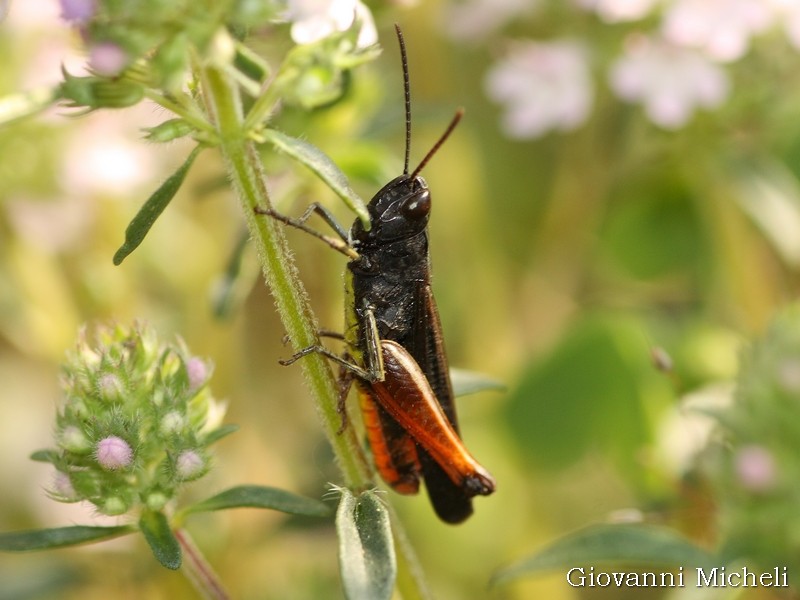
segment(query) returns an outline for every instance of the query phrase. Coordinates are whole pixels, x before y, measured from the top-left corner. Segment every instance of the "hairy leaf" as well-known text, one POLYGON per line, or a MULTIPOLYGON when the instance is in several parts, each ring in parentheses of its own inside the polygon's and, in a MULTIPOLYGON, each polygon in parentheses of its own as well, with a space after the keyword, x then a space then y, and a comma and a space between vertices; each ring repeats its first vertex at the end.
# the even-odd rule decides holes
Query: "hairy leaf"
POLYGON ((336 518, 336 526, 339 539, 339 556, 340 572, 346 597, 350 600, 379 600, 392 598, 397 572, 397 568, 388 510, 373 491, 366 491, 356 497, 348 490, 343 490, 336 518))

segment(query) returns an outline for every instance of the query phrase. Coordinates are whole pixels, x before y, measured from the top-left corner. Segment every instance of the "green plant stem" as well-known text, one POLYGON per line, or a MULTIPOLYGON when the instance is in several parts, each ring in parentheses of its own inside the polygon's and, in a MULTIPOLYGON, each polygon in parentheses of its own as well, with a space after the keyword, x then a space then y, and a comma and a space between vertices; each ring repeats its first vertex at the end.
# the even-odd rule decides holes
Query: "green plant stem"
MULTIPOLYGON (((267 283, 276 303, 282 321, 295 350, 319 344, 316 325, 304 290, 282 231, 275 220, 256 214, 256 207, 271 207, 259 153, 242 128, 243 119, 238 88, 224 73, 212 66, 201 70, 206 103, 216 125, 227 170, 243 209, 252 241, 256 247, 267 283)), ((326 359, 317 353, 311 353, 300 361, 326 433, 348 486, 360 489, 370 486, 371 472, 351 427, 338 434, 341 418, 337 411, 338 396, 336 381, 326 359)))
POLYGON ((203 555, 194 543, 189 533, 184 529, 175 529, 174 534, 182 548, 183 561, 182 570, 195 588, 205 598, 209 600, 229 600, 230 597, 222 585, 217 575, 203 555))
MULTIPOLYGON (((275 300, 281 319, 295 350, 319 344, 318 329, 282 230, 275 220, 256 214, 256 207, 271 207, 269 196, 260 156, 245 127, 238 87, 225 73, 211 66, 199 68, 203 96, 210 116, 216 126, 227 171, 243 210, 252 240, 257 250, 267 284, 275 300)), ((365 458, 352 427, 340 432, 341 417, 338 411, 338 387, 327 359, 317 353, 311 353, 299 361, 346 485, 355 490, 363 490, 373 486, 372 470, 365 458)), ((410 599, 428 597, 418 560, 397 519, 392 519, 397 538, 404 542, 396 545, 402 556, 398 566, 405 571, 399 579, 405 589, 402 594, 410 599)))
POLYGON ((198 111, 186 107, 181 103, 172 100, 163 94, 147 89, 145 92, 145 96, 152 101, 169 110, 200 131, 208 133, 215 133, 214 128, 199 115, 195 113, 198 111))

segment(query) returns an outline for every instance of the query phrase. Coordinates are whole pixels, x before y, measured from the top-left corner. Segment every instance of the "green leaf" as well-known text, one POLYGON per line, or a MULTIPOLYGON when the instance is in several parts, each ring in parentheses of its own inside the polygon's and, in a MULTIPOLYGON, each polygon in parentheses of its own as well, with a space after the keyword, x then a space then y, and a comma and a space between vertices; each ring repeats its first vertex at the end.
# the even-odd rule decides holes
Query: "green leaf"
POLYGON ((777 161, 763 161, 743 164, 737 162, 729 166, 735 185, 733 198, 761 231, 772 246, 789 266, 796 268, 800 263, 800 183, 788 167, 777 161))
POLYGON ((59 454, 56 450, 52 449, 42 449, 34 452, 30 455, 30 459, 34 461, 47 463, 54 464, 59 460, 59 454))
POLYGON ((125 241, 115 254, 113 258, 113 264, 118 265, 132 252, 140 245, 152 226, 175 195, 182 184, 188 171, 202 147, 197 145, 176 172, 167 179, 148 199, 127 227, 125 234, 125 241))
POLYGON ((231 488, 205 500, 199 502, 184 509, 185 513, 203 512, 246 507, 272 509, 291 514, 322 517, 330 515, 331 511, 327 505, 317 500, 292 493, 281 489, 266 486, 244 485, 231 488))
POLYGON ((307 142, 284 134, 273 129, 266 129, 264 133, 265 139, 271 143, 275 148, 305 165, 333 190, 358 217, 367 230, 371 224, 365 204, 358 194, 351 188, 345 176, 332 160, 318 148, 307 142))
POLYGON ((532 556, 500 570, 492 578, 492 585, 504 583, 526 576, 550 570, 569 569, 577 566, 604 563, 656 564, 670 566, 691 565, 704 568, 715 563, 713 554, 701 548, 669 529, 641 524, 598 524, 582 529, 559 540, 532 556))
POLYGON ((269 65, 256 53, 243 44, 237 42, 236 47, 236 52, 234 58, 234 65, 244 76, 257 83, 261 84, 269 77, 270 73, 269 65))
POLYGON ((336 517, 336 526, 339 539, 339 558, 340 572, 346 597, 350 600, 379 600, 391 598, 394 588, 397 571, 396 561, 388 511, 384 505, 373 491, 365 491, 356 498, 349 490, 343 489, 336 517))
POLYGON ((143 513, 138 524, 158 562, 168 569, 176 570, 181 567, 182 558, 180 544, 172 531, 165 515, 160 512, 147 510, 143 513))
MULTIPOLYGON (((215 317, 222 318, 228 317, 234 312, 233 308, 240 302, 245 295, 240 284, 242 269, 244 263, 245 253, 249 245, 250 235, 246 228, 243 228, 229 258, 224 272, 215 286, 213 301, 213 310, 215 317)), ((248 293, 253 285, 251 281, 247 287, 248 293)), ((252 279, 253 273, 250 273, 248 279, 252 279)))
POLYGON ((555 348, 544 358, 529 365, 508 398, 505 417, 514 441, 529 463, 539 468, 563 468, 577 461, 588 452, 605 451, 627 475, 639 477, 642 471, 636 457, 642 446, 650 442, 655 424, 652 418, 659 408, 669 406, 671 393, 668 380, 653 368, 641 323, 628 317, 611 314, 590 314, 577 319, 555 348))
POLYGON ((204 438, 204 445, 210 445, 239 430, 239 426, 235 424, 226 424, 208 433, 204 438))
POLYGON ((500 391, 506 390, 506 386, 502 383, 482 373, 468 370, 450 368, 450 374, 454 395, 457 397, 465 396, 487 390, 500 391))
POLYGON ((0 551, 13 552, 19 552, 57 548, 104 540, 132 533, 136 531, 134 527, 127 525, 110 527, 76 526, 57 528, 0 533, 0 551))
POLYGON ((145 133, 144 138, 149 141, 157 143, 166 143, 193 133, 196 131, 194 127, 184 119, 178 118, 174 118, 163 122, 156 126, 148 128, 142 128, 145 133))

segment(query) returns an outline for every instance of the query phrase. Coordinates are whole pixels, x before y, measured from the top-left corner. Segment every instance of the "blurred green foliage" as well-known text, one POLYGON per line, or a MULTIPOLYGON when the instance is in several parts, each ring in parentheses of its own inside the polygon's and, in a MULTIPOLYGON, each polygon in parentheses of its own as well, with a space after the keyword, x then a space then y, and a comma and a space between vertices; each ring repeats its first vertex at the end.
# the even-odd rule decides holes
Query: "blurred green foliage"
MULTIPOLYGON (((393 498, 418 549, 437 598, 588 598, 601 596, 569 589, 560 573, 488 591, 484 586, 495 569, 565 533, 631 506, 699 541, 713 540, 717 513, 707 483, 692 463, 663 458, 675 444, 691 444, 680 404, 682 395, 709 395, 734 379, 740 342, 760 332, 773 313, 796 296, 800 255, 794 241, 800 238, 800 93, 796 88, 800 56, 768 37, 731 69, 734 89, 727 103, 671 133, 656 128, 636 109, 599 90, 591 119, 577 131, 512 142, 497 130, 498 111, 485 97, 481 78, 495 48, 445 41, 440 34, 441 3, 424 3, 410 9, 375 7, 385 51, 377 62, 357 69, 342 101, 310 113, 289 108, 273 124, 324 149, 350 177, 352 186, 365 198, 402 168, 403 127, 400 67, 389 24, 401 20, 407 38, 414 107, 413 164, 431 146, 457 105, 467 107, 466 120, 424 172, 433 194, 432 247, 434 282, 452 365, 486 373, 507 383, 509 394, 487 392, 462 400, 459 407, 464 442, 500 482, 495 496, 477 501, 475 517, 455 530, 437 522, 424 498, 393 498), (671 372, 660 372, 650 356, 658 346, 675 361, 671 372)), ((0 132, 0 480, 6 483, 0 503, 0 530, 53 525, 90 518, 92 513, 67 513, 43 494, 51 472, 27 459, 31 451, 50 444, 59 365, 82 321, 146 319, 167 337, 175 333, 216 364, 214 390, 230 401, 229 419, 243 429, 219 445, 218 466, 196 497, 245 481, 274 485, 318 498, 337 474, 296 369, 280 367, 282 330, 253 258, 245 253, 230 318, 215 320, 211 300, 240 234, 241 220, 227 190, 219 185, 224 170, 211 153, 201 154, 185 185, 139 249, 117 268, 111 260, 140 204, 189 153, 181 142, 158 146, 137 143, 138 128, 164 120, 142 108, 77 120, 46 116, 0 132), (93 162, 95 145, 123 140, 118 162, 93 162), (119 163, 134 168, 122 188, 96 183, 119 163)), ((339 598, 333 528, 260 511, 199 518, 192 532, 236 598, 339 598)), ((158 569, 140 542, 100 544, 88 552, 0 557, 3 598, 191 598, 193 593, 180 576, 158 569)), ((341 257, 313 239, 287 232, 322 327, 336 330, 342 321, 341 257)), ((322 201, 346 223, 354 219, 329 190, 271 151, 264 155, 277 204, 283 212, 299 215, 310 201, 322 201)), ((17 92, 35 59, 55 42, 33 26, 0 36, 0 93, 17 92)), ((599 40, 600 53, 620 37, 613 27, 589 18, 567 24, 552 16, 513 25, 518 35, 564 32, 599 40)))

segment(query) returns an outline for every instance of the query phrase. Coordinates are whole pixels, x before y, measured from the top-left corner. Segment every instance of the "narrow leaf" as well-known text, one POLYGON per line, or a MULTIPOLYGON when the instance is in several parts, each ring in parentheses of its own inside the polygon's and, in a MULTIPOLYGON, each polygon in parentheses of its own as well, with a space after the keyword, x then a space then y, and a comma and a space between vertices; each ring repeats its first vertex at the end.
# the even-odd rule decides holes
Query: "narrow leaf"
POLYGON ((340 572, 346 597, 350 600, 379 600, 392 598, 397 572, 396 560, 388 511, 374 491, 367 491, 356 497, 346 488, 342 494, 336 517, 336 526, 339 539, 339 558, 340 572))
POLYGON ((42 449, 34 452, 30 455, 30 459, 34 461, 54 464, 59 460, 59 455, 57 451, 53 449, 42 449))
POLYGON ((456 397, 468 395, 488 390, 497 391, 502 391, 507 388, 503 383, 482 373, 468 370, 450 368, 450 375, 453 387, 453 391, 456 397))
MULTIPOLYGON (((215 287, 213 302, 214 315, 219 318, 229 317, 233 311, 233 307, 237 304, 238 296, 243 296, 239 283, 246 251, 249 245, 249 230, 243 228, 229 258, 224 272, 219 279, 215 287)), ((252 281, 249 286, 252 287, 252 281)))
POLYGON ((170 528, 167 518, 163 513, 155 511, 145 511, 140 518, 139 525, 158 562, 168 569, 176 570, 181 567, 182 558, 180 544, 170 528))
POLYGON ((668 529, 642 524, 598 524, 586 528, 564 537, 537 553, 512 565, 499 570, 492 578, 492 584, 506 583, 524 576, 536 574, 546 570, 567 569, 583 565, 594 565, 598 563, 619 563, 708 566, 714 563, 714 555, 668 529))
POLYGON ((330 515, 331 511, 327 505, 317 500, 299 495, 281 489, 265 486, 245 485, 231 488, 216 495, 186 508, 184 513, 203 512, 246 507, 272 509, 291 514, 322 517, 330 515))
POLYGON ((333 190, 358 217, 368 230, 370 223, 370 219, 365 204, 358 194, 351 188, 345 176, 332 160, 318 148, 309 143, 299 139, 288 136, 273 129, 266 129, 264 133, 265 139, 271 143, 275 148, 305 165, 333 190))
POLYGON ((39 550, 63 547, 104 540, 132 533, 137 530, 133 527, 127 525, 110 527, 76 526, 57 528, 0 533, 0 551, 17 552, 39 550))
POLYGON ((208 446, 239 430, 239 426, 235 424, 226 424, 209 432, 204 439, 204 444, 208 446))
POLYGON ((113 258, 113 264, 118 265, 132 252, 139 246, 157 219, 175 195, 182 184, 188 171, 202 147, 197 145, 189 155, 186 160, 148 199, 127 227, 125 234, 125 241, 115 254, 113 258))

